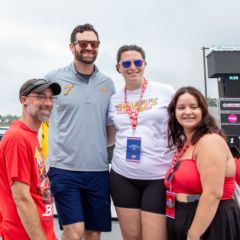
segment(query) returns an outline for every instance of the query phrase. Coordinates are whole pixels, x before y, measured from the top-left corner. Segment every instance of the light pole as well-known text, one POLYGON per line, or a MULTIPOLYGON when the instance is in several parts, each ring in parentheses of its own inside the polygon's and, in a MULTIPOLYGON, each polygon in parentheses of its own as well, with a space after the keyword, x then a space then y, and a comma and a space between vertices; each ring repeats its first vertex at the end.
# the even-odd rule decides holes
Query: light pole
POLYGON ((207 94, 207 80, 206 65, 206 50, 210 49, 208 48, 210 47, 204 47, 204 45, 201 49, 203 54, 202 53, 203 57, 203 61, 204 77, 204 91, 206 99, 207 99, 208 95, 207 94))

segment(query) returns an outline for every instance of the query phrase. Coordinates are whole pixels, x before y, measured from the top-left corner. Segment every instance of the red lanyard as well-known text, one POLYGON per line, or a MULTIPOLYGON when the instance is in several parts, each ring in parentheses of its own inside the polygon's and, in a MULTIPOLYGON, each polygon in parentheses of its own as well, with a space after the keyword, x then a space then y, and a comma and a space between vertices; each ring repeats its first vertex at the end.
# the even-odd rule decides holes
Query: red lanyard
POLYGON ((138 117, 139 109, 140 111, 141 101, 142 99, 146 89, 148 81, 145 79, 144 78, 144 82, 141 89, 141 92, 139 101, 137 105, 137 107, 133 112, 133 109, 131 109, 127 101, 127 94, 126 85, 124 91, 125 95, 124 97, 124 101, 126 108, 126 110, 129 116, 131 123, 133 131, 133 136, 134 134, 136 129, 138 117))
POLYGON ((171 184, 173 177, 174 173, 178 168, 180 165, 179 159, 181 158, 191 145, 191 140, 189 140, 182 149, 178 149, 175 155, 174 155, 171 167, 171 169, 166 178, 167 181, 170 182, 170 192, 172 188, 172 182, 171 184))
POLYGON ((178 149, 176 153, 173 158, 172 165, 171 167, 173 168, 177 161, 181 158, 191 145, 191 140, 189 140, 183 147, 182 149, 178 149))

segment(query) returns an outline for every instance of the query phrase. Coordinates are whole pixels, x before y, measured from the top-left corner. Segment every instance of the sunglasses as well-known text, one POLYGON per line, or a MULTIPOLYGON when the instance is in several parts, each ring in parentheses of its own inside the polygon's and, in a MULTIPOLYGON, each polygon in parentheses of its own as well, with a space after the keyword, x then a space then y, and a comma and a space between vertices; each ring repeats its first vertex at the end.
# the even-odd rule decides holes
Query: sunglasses
POLYGON ((121 64, 123 67, 124 68, 129 68, 132 64, 132 63, 137 67, 141 67, 142 66, 144 61, 141 59, 136 59, 138 60, 129 61, 131 60, 122 61, 121 64))
POLYGON ((100 43, 100 41, 91 41, 83 40, 79 40, 72 43, 76 44, 80 45, 78 46, 84 49, 86 49, 90 43, 91 48, 92 48, 94 49, 99 47, 100 43))

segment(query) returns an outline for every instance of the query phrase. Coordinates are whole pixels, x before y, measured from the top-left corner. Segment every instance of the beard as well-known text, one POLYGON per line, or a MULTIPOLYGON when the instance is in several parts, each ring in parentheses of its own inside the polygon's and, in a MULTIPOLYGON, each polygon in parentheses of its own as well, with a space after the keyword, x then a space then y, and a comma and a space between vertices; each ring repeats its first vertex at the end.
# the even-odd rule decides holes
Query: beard
POLYGON ((45 121, 48 122, 50 117, 50 114, 49 116, 47 115, 37 115, 37 119, 41 122, 45 121))
POLYGON ((39 122, 48 121, 50 117, 51 109, 47 108, 38 107, 33 105, 29 105, 26 110, 27 110, 27 111, 31 116, 31 117, 39 122))
POLYGON ((94 63, 97 57, 97 52, 94 50, 91 51, 87 50, 82 50, 78 53, 75 49, 75 59, 82 63, 86 64, 90 64, 94 63), (91 57, 85 57, 84 54, 87 53, 91 53, 94 55, 90 58, 91 57))

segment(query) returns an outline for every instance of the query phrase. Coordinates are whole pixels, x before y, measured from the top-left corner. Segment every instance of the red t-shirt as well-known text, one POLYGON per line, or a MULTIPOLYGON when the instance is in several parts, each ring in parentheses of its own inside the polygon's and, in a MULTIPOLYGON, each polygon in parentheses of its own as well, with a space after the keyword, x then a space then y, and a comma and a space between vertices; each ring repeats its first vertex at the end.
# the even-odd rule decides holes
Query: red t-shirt
POLYGON ((37 207, 42 225, 48 240, 55 240, 53 216, 53 209, 51 193, 50 192, 49 181, 46 174, 45 164, 40 150, 37 136, 37 132, 31 130, 21 121, 18 120, 13 122, 11 126, 4 136, 0 144, 0 197, 1 209, 3 220, 2 224, 4 240, 11 240, 15 239, 28 240, 30 239, 27 234, 22 224, 17 211, 16 206, 12 197, 11 186, 14 181, 24 182, 30 186, 30 193, 37 207))
POLYGON ((0 237, 2 237, 2 219, 1 210, 0 213, 0 237))

